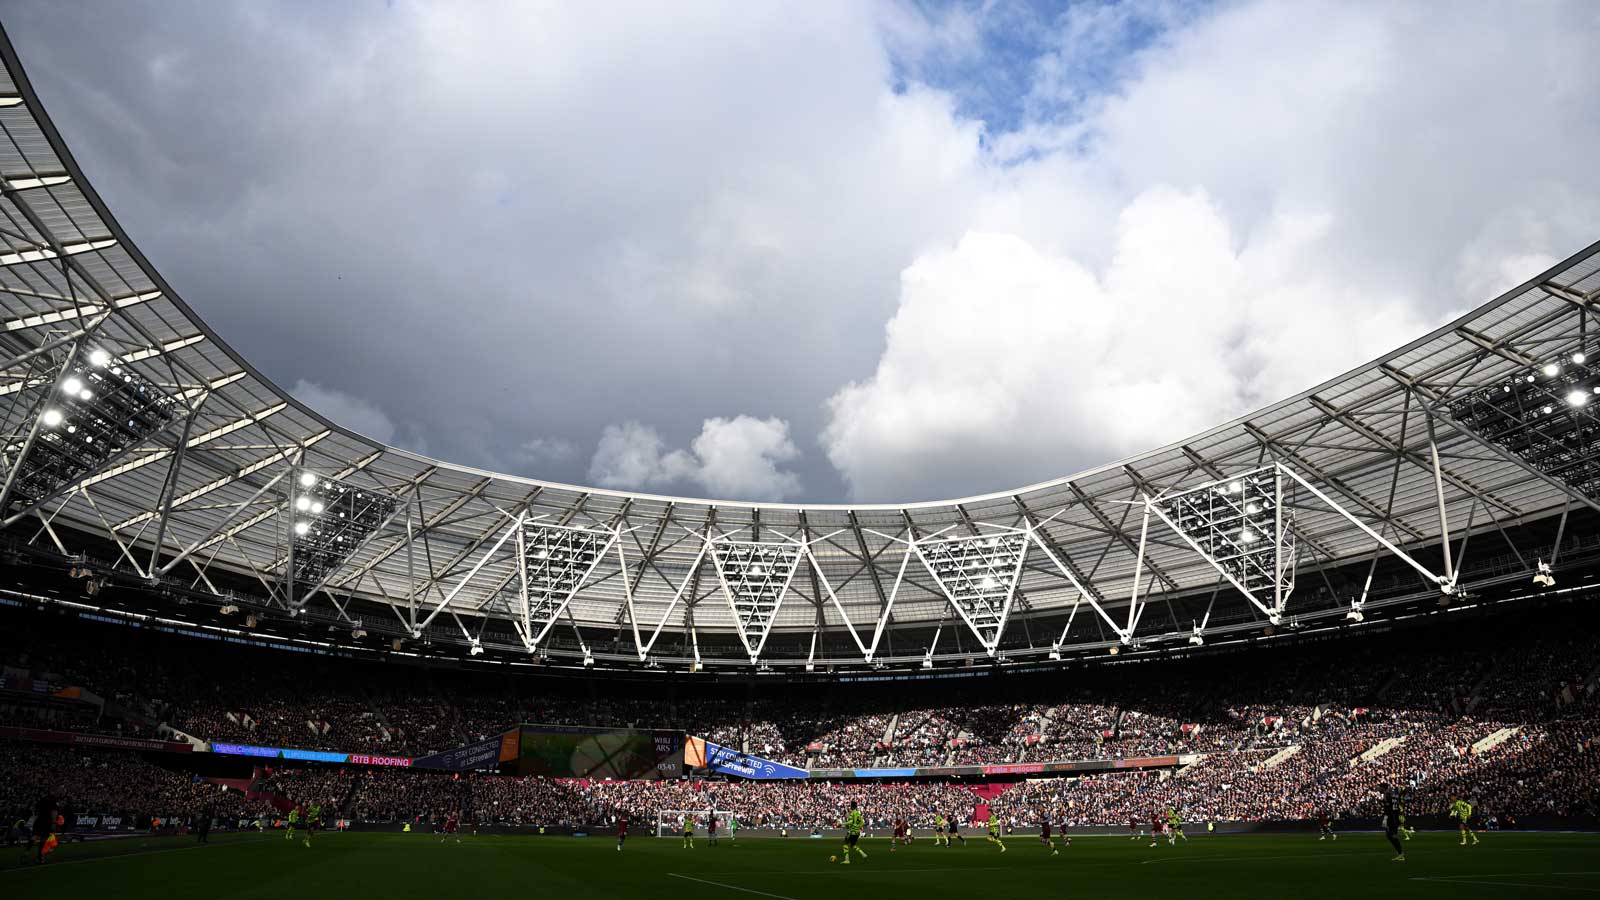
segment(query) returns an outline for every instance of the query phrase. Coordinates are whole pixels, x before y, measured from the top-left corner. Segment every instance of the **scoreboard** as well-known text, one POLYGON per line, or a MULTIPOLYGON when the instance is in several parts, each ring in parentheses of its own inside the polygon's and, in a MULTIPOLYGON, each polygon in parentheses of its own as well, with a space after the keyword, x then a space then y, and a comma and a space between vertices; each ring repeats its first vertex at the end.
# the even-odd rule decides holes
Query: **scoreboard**
POLYGON ((641 780, 673 779, 683 775, 685 735, 683 731, 524 724, 519 727, 517 757, 501 768, 523 775, 641 780))

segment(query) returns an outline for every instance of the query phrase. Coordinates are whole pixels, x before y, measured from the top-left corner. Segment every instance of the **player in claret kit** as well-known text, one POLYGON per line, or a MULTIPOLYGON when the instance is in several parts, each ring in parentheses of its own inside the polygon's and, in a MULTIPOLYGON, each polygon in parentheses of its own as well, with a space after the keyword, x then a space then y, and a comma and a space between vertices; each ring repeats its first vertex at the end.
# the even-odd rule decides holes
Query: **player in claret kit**
POLYGON ((707 830, 708 842, 710 846, 718 846, 718 819, 714 810, 708 812, 707 821, 707 830))
POLYGON ((617 821, 617 851, 622 851, 627 833, 629 822, 628 817, 624 814, 619 817, 617 821))
POLYGON ((1051 850, 1052 856, 1060 855, 1052 839, 1052 825, 1050 815, 1046 812, 1041 818, 1041 829, 1040 836, 1041 842, 1051 850))
POLYGON ((441 843, 443 843, 454 835, 456 843, 460 843, 459 832, 459 811, 452 810, 447 816, 442 829, 441 843))
POLYGON ((1130 840, 1138 840, 1142 835, 1142 830, 1136 816, 1131 816, 1129 822, 1130 840))
POLYGON ((1337 839, 1337 835, 1332 828, 1332 821, 1329 812, 1325 810, 1320 812, 1318 818, 1320 835, 1318 840, 1337 839))
POLYGON ((1158 846, 1159 840, 1162 835, 1164 824, 1163 818, 1159 810, 1152 811, 1151 818, 1151 825, 1152 839, 1150 847, 1154 847, 1158 846))

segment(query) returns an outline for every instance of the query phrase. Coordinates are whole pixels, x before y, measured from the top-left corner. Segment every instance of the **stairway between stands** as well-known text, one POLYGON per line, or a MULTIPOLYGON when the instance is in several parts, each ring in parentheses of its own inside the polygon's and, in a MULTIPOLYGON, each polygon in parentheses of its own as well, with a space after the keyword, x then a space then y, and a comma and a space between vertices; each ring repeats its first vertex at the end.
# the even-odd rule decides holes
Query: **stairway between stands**
POLYGON ((988 822, 990 811, 990 803, 1007 789, 1014 786, 1010 783, 992 783, 972 786, 967 789, 977 796, 979 801, 975 806, 971 824, 976 825, 988 822))

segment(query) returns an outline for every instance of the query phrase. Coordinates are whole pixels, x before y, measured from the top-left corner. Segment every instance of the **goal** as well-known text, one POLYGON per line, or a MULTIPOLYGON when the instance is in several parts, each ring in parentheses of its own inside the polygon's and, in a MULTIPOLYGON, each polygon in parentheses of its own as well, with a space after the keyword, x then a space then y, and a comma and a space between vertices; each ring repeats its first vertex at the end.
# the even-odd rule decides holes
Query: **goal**
POLYGON ((720 809, 712 811, 705 808, 694 810, 670 810, 666 809, 659 811, 656 822, 656 837, 677 837, 683 834, 682 821, 692 819, 694 823, 694 833, 697 838, 707 837, 709 830, 709 819, 714 816, 717 821, 717 833, 719 838, 729 836, 732 831, 731 824, 736 814, 720 809))

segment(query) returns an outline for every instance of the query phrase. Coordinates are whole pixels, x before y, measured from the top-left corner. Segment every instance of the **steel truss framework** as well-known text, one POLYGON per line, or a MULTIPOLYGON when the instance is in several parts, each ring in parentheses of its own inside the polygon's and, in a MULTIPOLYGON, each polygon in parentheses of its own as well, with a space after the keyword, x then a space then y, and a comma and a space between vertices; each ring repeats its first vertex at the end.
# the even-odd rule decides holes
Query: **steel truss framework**
POLYGON ((1309 391, 1166 447, 1041 485, 942 502, 843 506, 722 502, 611 491, 482 473, 375 443, 322 419, 248 365, 214 335, 133 244, 86 181, 28 85, 9 42, 0 41, 0 408, 12 427, 4 459, 17 459, 46 380, 35 361, 88 341, 184 406, 154 434, 86 472, 9 524, 12 538, 66 555, 109 547, 116 571, 203 592, 247 583, 263 607, 431 641, 620 663, 791 666, 897 665, 1094 652, 1345 617, 1410 592, 1453 593, 1506 573, 1488 561, 1509 551, 1523 577, 1554 554, 1520 541, 1519 525, 1596 504, 1590 473, 1598 466, 1593 443, 1537 416, 1500 428, 1509 407, 1484 408, 1487 395, 1562 358, 1566 393, 1590 384, 1569 360, 1598 353, 1589 320, 1600 302, 1600 245, 1590 247, 1429 335, 1309 391), (283 481, 301 470, 396 500, 392 510, 307 586, 282 577, 290 555, 283 481), (1248 478, 1253 502, 1273 500, 1273 522, 1218 504, 1217 486, 1248 478), (571 564, 529 568, 529 547, 561 545, 571 564), (1397 560, 1410 582, 1382 583, 1380 558, 1397 560), (739 545, 768 553, 760 579, 739 545), (1367 583, 1349 586, 1338 580, 1351 567, 1367 568, 1367 583))

